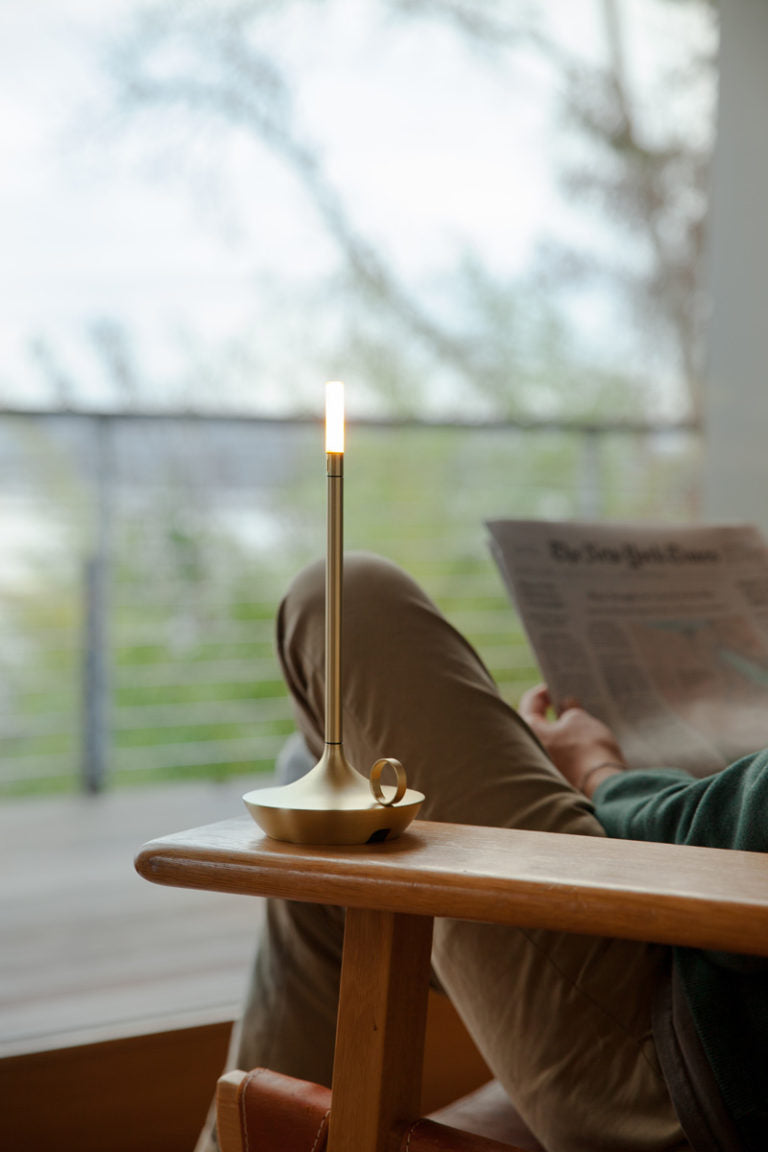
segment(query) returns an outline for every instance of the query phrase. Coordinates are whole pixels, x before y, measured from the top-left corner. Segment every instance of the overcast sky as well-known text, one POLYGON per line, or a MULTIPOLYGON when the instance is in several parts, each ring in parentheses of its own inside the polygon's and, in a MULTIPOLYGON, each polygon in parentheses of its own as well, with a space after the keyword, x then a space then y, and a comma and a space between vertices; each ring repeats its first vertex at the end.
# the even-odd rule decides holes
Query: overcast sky
MULTIPOLYGON (((104 399, 97 365, 85 333, 94 318, 117 318, 129 327, 158 386, 179 374, 189 338, 210 349, 250 324, 256 287, 266 281, 303 284, 333 267, 334 255, 297 183, 259 146, 230 148, 219 183, 207 185, 202 166, 180 177, 158 164, 158 136, 145 142, 109 124, 110 84, 103 71, 105 39, 116 35, 135 4, 130 0, 5 0, 0 13, 0 403, 45 403, 51 396, 28 348, 42 336, 63 363, 80 399, 94 404, 104 399)), ((406 33, 387 29, 370 18, 378 6, 346 0, 327 12, 292 20, 289 37, 274 26, 275 47, 295 71, 298 115, 321 146, 328 172, 359 224, 384 243, 401 273, 412 281, 437 275, 462 245, 472 245, 503 274, 523 269, 541 235, 585 226, 560 198, 553 175, 552 92, 547 75, 531 59, 509 73, 471 58, 447 28, 411 25, 406 33)), ((579 37, 585 51, 599 58, 602 48, 594 0, 550 0, 565 38, 579 37)), ((274 387, 260 393, 259 403, 278 409, 284 399, 277 365, 274 387)), ((270 329, 277 345, 282 337, 278 321, 270 329)))

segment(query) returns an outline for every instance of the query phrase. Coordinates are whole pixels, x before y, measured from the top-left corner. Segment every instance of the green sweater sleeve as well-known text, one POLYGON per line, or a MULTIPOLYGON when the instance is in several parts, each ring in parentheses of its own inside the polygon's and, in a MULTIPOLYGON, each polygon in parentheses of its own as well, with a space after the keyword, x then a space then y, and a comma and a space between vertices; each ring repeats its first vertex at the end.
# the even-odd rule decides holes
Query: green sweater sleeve
MULTIPOLYGON (((610 777, 597 788, 593 798, 596 815, 610 836, 754 851, 768 851, 768 749, 739 760, 714 776, 698 779, 678 770, 630 771, 610 777)), ((690 948, 674 948, 675 964, 698 1037, 728 1112, 738 1131, 741 1146, 752 1152, 768 1148, 768 1108, 766 1104, 766 1071, 768 1064, 768 959, 761 957, 709 952, 690 948)))
POLYGON ((768 852, 768 748, 760 752, 742 758, 715 775, 699 779, 677 769, 658 769, 650 771, 630 771, 612 776, 599 785, 593 797, 596 816, 611 837, 768 852))

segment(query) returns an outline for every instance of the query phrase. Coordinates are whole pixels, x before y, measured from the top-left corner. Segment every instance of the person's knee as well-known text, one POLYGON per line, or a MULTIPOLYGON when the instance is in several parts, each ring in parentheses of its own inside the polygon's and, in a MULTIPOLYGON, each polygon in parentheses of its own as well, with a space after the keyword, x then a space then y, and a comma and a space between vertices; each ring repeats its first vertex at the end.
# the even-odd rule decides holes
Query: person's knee
POLYGON ((344 563, 343 596, 352 609, 353 605, 375 605, 378 611, 397 604, 406 595, 413 592, 417 587, 412 580, 397 564, 376 554, 365 552, 353 552, 345 556, 344 563))
MULTIPOLYGON (((409 577, 395 564, 373 552, 345 552, 343 564, 343 595, 345 607, 352 612, 357 604, 381 607, 383 603, 395 604, 406 591, 412 591, 415 586, 409 577)), ((323 616, 325 606, 325 561, 315 561, 300 571, 290 585, 284 601, 286 611, 291 617, 313 615, 323 616)))

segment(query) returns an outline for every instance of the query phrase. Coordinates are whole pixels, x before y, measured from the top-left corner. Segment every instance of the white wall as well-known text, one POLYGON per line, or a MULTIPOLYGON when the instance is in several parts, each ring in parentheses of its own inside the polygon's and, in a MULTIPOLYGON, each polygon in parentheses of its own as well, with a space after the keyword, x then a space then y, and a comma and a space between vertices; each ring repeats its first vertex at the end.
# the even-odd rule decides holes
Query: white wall
POLYGON ((707 390, 707 420, 703 512, 707 519, 742 519, 757 522, 768 535, 768 3, 764 0, 721 0, 722 31, 718 136, 715 150, 711 218, 711 280, 713 299, 707 390))

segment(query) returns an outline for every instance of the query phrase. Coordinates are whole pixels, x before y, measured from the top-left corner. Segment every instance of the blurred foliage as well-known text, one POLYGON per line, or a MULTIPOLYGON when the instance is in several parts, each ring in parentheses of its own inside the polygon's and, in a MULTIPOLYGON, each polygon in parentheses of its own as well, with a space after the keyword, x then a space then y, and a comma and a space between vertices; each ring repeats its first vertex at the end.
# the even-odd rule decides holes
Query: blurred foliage
MULTIPOLYGON (((297 569, 323 553, 325 505, 324 459, 320 429, 276 425, 274 432, 285 466, 285 482, 271 492, 269 517, 255 516, 256 533, 248 531, 248 505, 259 506, 259 491, 245 499, 245 520, 230 524, 233 490, 211 486, 204 504, 182 486, 143 490, 138 475, 132 487, 113 493, 107 638, 110 675, 109 786, 188 778, 222 778, 272 770, 276 753, 293 724, 274 649, 274 617, 282 593, 297 569)), ((625 519, 684 519, 694 470, 693 439, 605 434, 595 438, 571 431, 401 426, 387 428, 351 425, 346 439, 345 547, 380 552, 406 568, 477 647, 507 698, 513 701, 537 678, 536 666, 487 547, 483 520, 498 516, 573 518, 590 514, 625 519)), ((57 538, 67 563, 45 563, 44 578, 6 590, 4 701, 0 738, 5 772, 0 795, 78 788, 82 747, 83 594, 77 542, 83 539, 83 504, 59 501, 54 507, 64 529, 57 538)), ((204 477, 208 464, 202 455, 196 467, 204 477)))
MULTIPOLYGON (((307 406, 306 382, 324 378, 327 364, 342 364, 380 413, 417 414, 432 404, 455 414, 497 416, 551 412, 629 417, 657 412, 661 390, 678 393, 677 410, 699 424, 702 418, 701 384, 706 295, 703 289, 708 173, 714 118, 717 14, 709 0, 648 0, 664 48, 653 68, 628 65, 639 13, 623 0, 594 0, 593 37, 603 48, 586 52, 581 37, 564 34, 563 13, 542 3, 447 0, 377 0, 366 6, 366 21, 382 45, 409 44, 414 36, 452 38, 469 67, 503 78, 510 120, 525 97, 525 69, 546 70, 556 101, 548 144, 568 208, 578 209, 582 223, 568 239, 556 228, 540 239, 526 269, 506 272, 457 240, 440 266, 426 267, 419 281, 404 273, 395 256, 365 222, 364 206, 351 203, 325 154, 323 130, 302 102, 301 65, 292 51, 300 27, 330 27, 345 12, 343 0, 198 0, 190 5, 154 0, 118 23, 105 61, 106 103, 113 113, 108 130, 148 153, 154 178, 176 183, 182 196, 196 180, 205 188, 202 226, 239 228, 240 247, 258 262, 259 238, 269 219, 235 222, 239 175, 232 159, 248 151, 258 160, 250 175, 257 192, 260 171, 273 164, 301 189, 308 212, 301 225, 336 253, 335 268, 307 282, 299 276, 254 283, 254 317, 243 340, 218 349, 217 363, 203 362, 191 336, 186 388, 199 399, 201 387, 220 402, 264 376, 283 376, 285 411, 307 406), (599 330, 623 338, 627 349, 612 366, 579 319, 579 310, 615 316, 599 330), (256 350, 253 337, 275 317, 286 336, 281 354, 256 350), (669 21, 682 10, 697 17, 683 26, 669 21)), ((119 397, 135 399, 140 372, 131 353, 129 335, 118 321, 100 320, 90 336, 119 397)), ((47 347, 48 376, 55 386, 65 374, 47 347)), ((519 158, 500 154, 499 165, 514 166, 519 158)))

